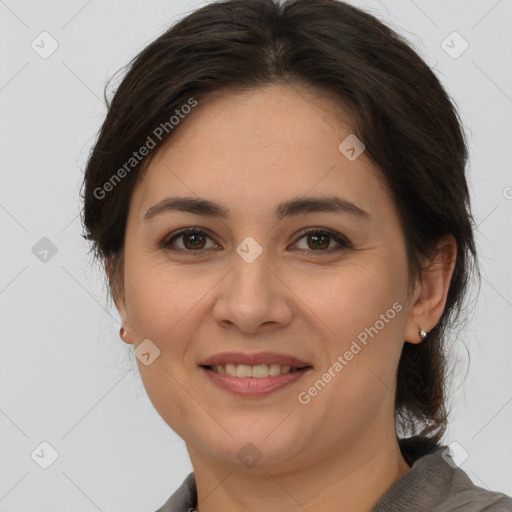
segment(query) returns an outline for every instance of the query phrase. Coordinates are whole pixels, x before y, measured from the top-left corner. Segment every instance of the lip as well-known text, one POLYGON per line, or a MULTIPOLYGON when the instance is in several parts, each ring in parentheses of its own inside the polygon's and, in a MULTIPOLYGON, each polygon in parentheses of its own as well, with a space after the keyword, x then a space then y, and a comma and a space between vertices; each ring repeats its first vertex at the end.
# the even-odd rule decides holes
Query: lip
POLYGON ((280 353, 272 352, 262 352, 250 354, 239 352, 223 352, 208 358, 199 363, 199 366, 211 366, 231 364, 255 366, 261 364, 279 364, 283 366, 289 366, 297 368, 302 368, 308 366, 313 367, 310 363, 300 360, 296 357, 280 353))
POLYGON ((210 369, 201 366, 200 368, 212 382, 221 388, 236 395, 246 397, 262 397, 282 389, 294 383, 312 370, 311 365, 295 372, 276 376, 263 378, 251 377, 235 377, 218 373, 210 369))

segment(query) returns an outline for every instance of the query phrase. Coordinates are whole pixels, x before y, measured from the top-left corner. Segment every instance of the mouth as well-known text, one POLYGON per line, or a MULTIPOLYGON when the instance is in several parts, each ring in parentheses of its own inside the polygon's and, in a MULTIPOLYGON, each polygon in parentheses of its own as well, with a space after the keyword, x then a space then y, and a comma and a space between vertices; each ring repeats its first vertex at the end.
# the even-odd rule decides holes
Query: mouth
POLYGON ((207 365, 200 365, 204 368, 213 372, 233 377, 244 378, 252 377, 255 378, 262 378, 275 377, 284 374, 288 374, 311 368, 311 366, 305 365, 307 366, 298 367, 287 365, 283 365, 276 363, 252 365, 228 363, 229 364, 207 365))
POLYGON ((256 354, 230 353, 219 354, 201 362, 199 366, 212 383, 224 390, 240 396, 249 397, 261 397, 286 387, 302 378, 307 373, 313 369, 312 365, 289 355, 268 352, 256 354))

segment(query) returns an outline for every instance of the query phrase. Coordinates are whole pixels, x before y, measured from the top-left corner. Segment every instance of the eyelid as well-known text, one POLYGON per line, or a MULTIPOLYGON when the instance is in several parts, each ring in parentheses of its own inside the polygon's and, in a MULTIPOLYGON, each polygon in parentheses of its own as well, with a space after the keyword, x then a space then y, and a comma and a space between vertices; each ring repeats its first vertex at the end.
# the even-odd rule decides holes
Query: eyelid
MULTIPOLYGON (((332 239, 338 243, 340 247, 317 251, 305 249, 296 249, 297 251, 312 253, 316 255, 329 254, 340 250, 344 248, 353 248, 352 243, 343 235, 330 229, 318 226, 314 226, 303 229, 294 235, 295 243, 309 234, 324 234, 329 235, 332 239)), ((197 234, 204 235, 211 240, 217 245, 219 245, 217 241, 213 238, 205 228, 193 227, 184 228, 172 233, 164 238, 161 243, 162 248, 172 251, 180 252, 201 254, 210 249, 187 250, 185 249, 170 249, 171 242, 187 234, 197 234)))
POLYGON ((201 249, 196 251, 180 249, 168 249, 174 239, 177 239, 187 234, 197 234, 204 235, 209 238, 217 245, 219 245, 217 241, 209 233, 209 231, 204 228, 196 227, 193 226, 191 227, 184 228, 165 236, 161 243, 161 247, 168 250, 172 250, 177 252, 200 253, 205 251, 207 249, 201 249))
MULTIPOLYGON (((330 229, 318 226, 305 228, 295 235, 296 240, 295 243, 306 235, 319 233, 328 235, 338 243, 342 247, 349 248, 353 248, 353 246, 349 239, 340 233, 330 229)), ((300 251, 306 251, 311 253, 324 254, 328 254, 335 251, 340 250, 335 248, 321 251, 305 250, 300 251)))

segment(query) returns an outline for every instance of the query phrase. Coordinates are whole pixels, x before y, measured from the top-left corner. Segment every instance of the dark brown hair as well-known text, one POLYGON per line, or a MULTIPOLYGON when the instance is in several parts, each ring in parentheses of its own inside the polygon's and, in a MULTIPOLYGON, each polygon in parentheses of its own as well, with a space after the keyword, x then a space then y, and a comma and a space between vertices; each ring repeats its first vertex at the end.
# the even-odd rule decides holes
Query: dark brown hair
POLYGON ((404 433, 419 433, 440 442, 447 423, 447 390, 448 364, 446 345, 448 328, 454 329, 461 316, 471 276, 479 276, 468 190, 465 174, 467 155, 466 141, 457 111, 436 76, 400 35, 371 15, 346 3, 334 0, 227 0, 214 2, 188 15, 165 32, 133 59, 110 104, 107 115, 85 169, 83 221, 87 239, 93 241, 94 256, 113 263, 110 286, 113 293, 122 288, 123 246, 129 202, 134 188, 155 152, 173 133, 168 121, 185 105, 222 90, 248 90, 275 83, 296 84, 331 93, 352 110, 354 133, 366 144, 366 154, 379 168, 396 204, 405 236, 411 289, 420 275, 422 258, 434 256, 437 243, 444 235, 452 234, 457 243, 457 257, 444 311, 439 322, 421 344, 405 343, 398 368, 395 408, 397 425, 404 433), (134 152, 145 145, 157 126, 167 126, 147 156, 126 166, 134 152))

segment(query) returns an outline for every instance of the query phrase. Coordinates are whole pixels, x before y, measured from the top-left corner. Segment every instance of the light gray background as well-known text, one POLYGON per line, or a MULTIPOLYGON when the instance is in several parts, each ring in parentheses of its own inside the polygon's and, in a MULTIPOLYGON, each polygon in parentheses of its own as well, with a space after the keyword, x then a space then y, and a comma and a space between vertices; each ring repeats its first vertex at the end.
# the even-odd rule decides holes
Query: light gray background
MULTIPOLYGON (((118 339, 119 317, 107 304, 103 278, 87 254, 88 246, 81 237, 79 190, 87 155, 106 112, 102 97, 106 80, 182 14, 208 2, 148 0, 143 1, 56 0, 48 1, 0 0, 0 122, 1 164, 0 213, 2 240, 2 263, 0 267, 0 511, 155 511, 192 470, 184 444, 155 413, 131 361, 133 348, 118 339), (60 455, 48 469, 42 469, 30 455, 45 440, 60 455), (58 42, 58 49, 45 60, 30 47, 45 30, 58 42), (42 237, 50 238, 58 252, 44 263, 31 250, 42 237)), ((457 441, 470 455, 461 466, 477 485, 512 495, 512 328, 512 276, 510 265, 512 222, 511 128, 512 100, 512 0, 485 0, 436 2, 404 0, 383 1, 356 2, 403 32, 434 70, 459 106, 471 146, 470 178, 474 212, 479 223, 478 244, 484 275, 482 291, 455 353, 460 361, 452 423, 445 443, 457 441), (455 60, 444 51, 441 43, 455 30, 469 43, 469 48, 455 60), (469 366, 465 346, 471 355, 469 366)), ((456 52, 462 41, 447 39, 456 52)))

